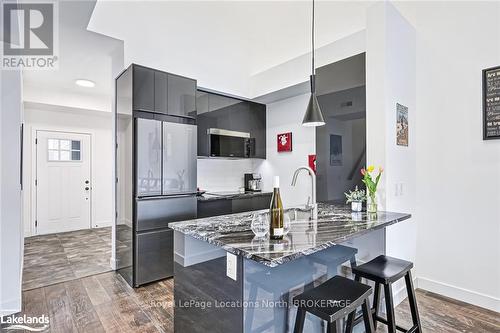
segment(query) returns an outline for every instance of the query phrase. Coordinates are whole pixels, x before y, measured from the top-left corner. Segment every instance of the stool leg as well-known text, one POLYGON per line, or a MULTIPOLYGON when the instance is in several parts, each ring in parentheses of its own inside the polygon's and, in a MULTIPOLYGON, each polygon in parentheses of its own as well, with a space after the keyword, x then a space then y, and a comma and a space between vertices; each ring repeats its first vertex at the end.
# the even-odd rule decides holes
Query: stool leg
POLYGON ((409 272, 405 275, 405 279, 408 296, 412 318, 413 324, 414 326, 418 326, 416 332, 420 333, 422 332, 421 327, 416 298, 414 289, 413 285, 412 276, 410 271, 407 271, 409 272))
POLYGON ((374 326, 373 324, 371 311, 368 297, 362 305, 363 319, 364 319, 365 329, 366 333, 371 333, 375 332, 374 326))
POLYGON ((353 331, 354 322, 356 310, 355 310, 349 314, 346 322, 346 326, 345 333, 352 333, 353 331))
MULTIPOLYGON (((356 310, 352 312, 348 315, 348 316, 346 324, 346 328, 345 333, 352 333, 354 325, 354 323, 356 315, 356 310)), ((360 282, 361 282, 361 276, 356 275, 354 278, 355 281, 360 282)))
POLYGON ((391 287, 392 283, 387 283, 389 284, 384 284, 384 290, 385 296, 386 308, 388 327, 388 333, 396 333, 395 317, 394 312, 394 306, 392 292, 391 287))
POLYGON ((377 327, 377 319, 379 306, 380 300, 380 296, 379 298, 380 292, 380 284, 376 282, 375 281, 374 299, 373 303, 374 302, 372 310, 373 314, 373 319, 374 327, 375 331, 377 327))
POLYGON ((335 320, 334 322, 328 323, 327 332, 328 333, 337 333, 337 329, 336 322, 335 320))
POLYGON ((304 324, 306 313, 306 312, 303 308, 299 307, 297 310, 297 312, 295 324, 294 329, 294 333, 302 333, 303 331, 304 324))

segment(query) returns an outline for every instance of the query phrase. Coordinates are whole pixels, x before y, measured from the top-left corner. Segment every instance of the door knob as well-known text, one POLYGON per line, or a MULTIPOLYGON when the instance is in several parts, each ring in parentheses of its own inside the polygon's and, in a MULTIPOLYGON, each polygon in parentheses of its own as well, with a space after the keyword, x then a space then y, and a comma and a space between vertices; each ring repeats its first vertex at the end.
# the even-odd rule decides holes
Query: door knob
POLYGON ((88 191, 89 189, 89 187, 85 187, 85 190, 88 191))

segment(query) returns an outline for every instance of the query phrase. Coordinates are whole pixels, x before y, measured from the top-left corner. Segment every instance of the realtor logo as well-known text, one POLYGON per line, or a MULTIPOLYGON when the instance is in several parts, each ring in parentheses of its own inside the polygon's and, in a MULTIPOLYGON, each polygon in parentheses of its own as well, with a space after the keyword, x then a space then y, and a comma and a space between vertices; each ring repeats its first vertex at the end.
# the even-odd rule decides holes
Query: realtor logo
POLYGON ((2 2, 2 28, 3 48, 2 69, 55 69, 57 62, 57 27, 56 22, 57 18, 57 3, 51 2, 2 2))

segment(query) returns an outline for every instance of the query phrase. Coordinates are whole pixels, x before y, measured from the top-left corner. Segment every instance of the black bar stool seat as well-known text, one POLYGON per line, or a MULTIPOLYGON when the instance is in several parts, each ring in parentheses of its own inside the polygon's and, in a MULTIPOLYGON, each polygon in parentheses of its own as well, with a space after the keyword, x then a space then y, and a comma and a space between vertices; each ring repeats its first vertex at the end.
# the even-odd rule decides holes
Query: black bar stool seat
POLYGON ((413 268, 413 263, 403 260, 383 255, 381 255, 366 263, 352 268, 352 272, 356 275, 383 284, 395 282, 404 276, 409 270, 413 268))
MULTIPOLYGON (((388 325, 388 333, 396 333, 396 329, 403 332, 422 332, 411 272, 413 267, 413 263, 403 260, 383 255, 381 255, 370 261, 361 265, 352 268, 352 271, 355 276, 355 280, 359 281, 364 278, 375 282, 375 288, 373 306, 371 310, 375 328, 378 322, 388 325), (413 325, 409 330, 396 325, 394 305, 392 291, 392 284, 404 277, 405 280, 413 325), (387 319, 378 316, 380 288, 382 285, 385 297, 387 319)), ((355 313, 351 313, 347 321, 346 332, 351 333, 354 325, 361 321, 361 317, 355 319, 355 313)))
POLYGON ((336 327, 337 321, 356 311, 356 308, 360 306, 363 308, 363 317, 365 321, 366 331, 368 333, 374 332, 369 300, 372 290, 370 286, 339 276, 334 277, 315 288, 308 290, 294 298, 294 302, 298 307, 294 331, 296 333, 302 332, 307 311, 308 312, 328 322, 328 332, 336 332, 336 327))

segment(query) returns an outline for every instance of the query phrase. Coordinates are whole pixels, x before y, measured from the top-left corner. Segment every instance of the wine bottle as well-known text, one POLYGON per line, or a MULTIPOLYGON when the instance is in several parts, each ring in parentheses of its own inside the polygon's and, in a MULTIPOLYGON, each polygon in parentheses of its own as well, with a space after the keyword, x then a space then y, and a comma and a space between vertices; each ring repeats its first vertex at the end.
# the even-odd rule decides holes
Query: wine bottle
POLYGON ((270 219, 271 217, 270 226, 270 230, 269 234, 271 239, 283 239, 284 231, 284 225, 283 220, 284 214, 282 202, 279 189, 279 176, 274 176, 274 182, 273 186, 274 188, 270 206, 270 219))

